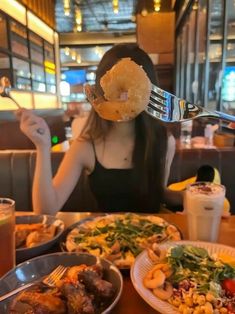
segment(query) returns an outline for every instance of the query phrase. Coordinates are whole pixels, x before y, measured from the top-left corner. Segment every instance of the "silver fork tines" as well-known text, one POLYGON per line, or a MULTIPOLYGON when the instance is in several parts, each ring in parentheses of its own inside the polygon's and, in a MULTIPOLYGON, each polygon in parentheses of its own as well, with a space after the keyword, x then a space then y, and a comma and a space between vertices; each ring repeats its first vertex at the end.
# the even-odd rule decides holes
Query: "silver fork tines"
POLYGON ((145 111, 154 118, 158 119, 165 122, 181 122, 201 117, 209 117, 213 118, 220 119, 231 122, 235 122, 235 116, 230 115, 219 111, 210 111, 198 105, 190 103, 183 99, 181 99, 170 93, 152 84, 152 88, 149 103, 145 111))
POLYGON ((36 284, 37 283, 42 282, 46 285, 50 287, 52 287, 56 286, 56 283, 61 279, 67 268, 61 265, 60 265, 52 271, 49 275, 42 280, 41 279, 39 280, 28 283, 21 286, 12 291, 1 296, 0 297, 0 302, 22 291, 36 284))
POLYGON ((49 287, 54 287, 59 280, 61 279, 67 268, 61 265, 60 265, 55 269, 46 277, 44 279, 42 282, 46 285, 51 286, 49 287))

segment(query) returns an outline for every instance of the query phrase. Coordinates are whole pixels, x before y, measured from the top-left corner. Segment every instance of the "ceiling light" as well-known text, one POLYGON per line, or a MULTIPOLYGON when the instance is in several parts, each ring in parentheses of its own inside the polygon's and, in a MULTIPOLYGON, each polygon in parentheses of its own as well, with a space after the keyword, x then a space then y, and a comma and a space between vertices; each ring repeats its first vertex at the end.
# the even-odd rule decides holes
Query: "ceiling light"
POLYGON ((195 0, 195 1, 192 8, 193 10, 197 10, 198 8, 198 0, 195 0))
POLYGON ((64 51, 66 56, 69 56, 70 52, 70 51, 69 47, 66 47, 64 51))
POLYGON ((159 12, 161 7, 161 0, 154 0, 154 10, 155 12, 159 12))
POLYGON ((114 0, 112 1, 113 5, 113 12, 116 14, 118 14, 119 10, 119 4, 118 0, 114 0))
POLYGON ((76 60, 76 61, 79 65, 81 62, 81 57, 78 53, 76 60))
POLYGON ((70 14, 70 0, 63 0, 64 8, 64 14, 67 16, 71 15, 70 14))
POLYGON ((81 8, 76 7, 75 12, 75 18, 76 30, 79 32, 83 31, 82 30, 82 13, 80 9, 81 8))
POLYGON ((145 17, 146 15, 147 17, 148 12, 146 8, 143 8, 141 12, 141 15, 145 17))
POLYGON ((72 60, 76 60, 76 52, 74 50, 71 54, 71 56, 72 60))

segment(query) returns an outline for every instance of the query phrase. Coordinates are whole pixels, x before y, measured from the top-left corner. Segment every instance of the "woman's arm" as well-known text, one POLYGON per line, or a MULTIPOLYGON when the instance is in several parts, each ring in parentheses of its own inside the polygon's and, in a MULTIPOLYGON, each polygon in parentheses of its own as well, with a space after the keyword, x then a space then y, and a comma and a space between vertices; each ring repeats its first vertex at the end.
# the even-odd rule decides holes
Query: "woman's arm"
POLYGON ((169 179, 170 170, 175 153, 175 148, 176 144, 175 139, 171 134, 168 138, 167 152, 166 157, 165 176, 165 180, 164 184, 165 189, 164 190, 164 197, 165 203, 169 206, 182 206, 183 202, 183 192, 173 191, 167 188, 168 179, 169 179))
POLYGON ((88 143, 82 142, 75 140, 72 144, 70 148, 66 153, 62 161, 54 178, 52 180, 51 161, 50 152, 39 149, 37 151, 37 156, 36 165, 33 183, 33 208, 36 213, 53 214, 60 210, 72 192, 81 175, 82 169, 86 166, 85 159, 88 143))
POLYGON ((69 196, 77 182, 80 176, 82 169, 88 165, 89 157, 89 143, 83 142, 75 141, 68 152, 66 153, 54 179, 52 179, 51 158, 51 148, 50 131, 45 121, 28 110, 20 110, 17 114, 20 118, 20 126, 23 133, 29 137, 36 146, 37 153, 35 170, 33 184, 33 208, 36 213, 54 214, 61 208, 69 196), (40 127, 44 130, 44 134, 39 134, 36 130, 40 127))

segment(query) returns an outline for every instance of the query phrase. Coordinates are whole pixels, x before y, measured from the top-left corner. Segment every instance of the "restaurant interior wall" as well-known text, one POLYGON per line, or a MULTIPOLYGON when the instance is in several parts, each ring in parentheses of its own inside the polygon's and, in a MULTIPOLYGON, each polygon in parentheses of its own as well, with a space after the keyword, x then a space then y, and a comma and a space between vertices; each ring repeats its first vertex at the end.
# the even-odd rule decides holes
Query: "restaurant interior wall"
MULTIPOLYGON (((6 76, 10 79, 12 86, 11 95, 23 106, 35 109, 60 108, 60 99, 58 91, 58 87, 60 67, 58 54, 59 52, 58 33, 46 24, 24 6, 15 0, 5 0, 0 2, 0 24, 1 28, 0 43, 0 76, 6 76)), ((15 109, 15 105, 9 99, 1 98, 1 103, 0 110, 15 109)))
POLYGON ((199 0, 197 1, 183 1, 185 4, 181 9, 176 20, 176 68, 175 89, 178 96, 186 99, 191 102, 199 104, 211 110, 218 110, 235 115, 235 1, 231 0, 226 1, 222 0, 199 0))

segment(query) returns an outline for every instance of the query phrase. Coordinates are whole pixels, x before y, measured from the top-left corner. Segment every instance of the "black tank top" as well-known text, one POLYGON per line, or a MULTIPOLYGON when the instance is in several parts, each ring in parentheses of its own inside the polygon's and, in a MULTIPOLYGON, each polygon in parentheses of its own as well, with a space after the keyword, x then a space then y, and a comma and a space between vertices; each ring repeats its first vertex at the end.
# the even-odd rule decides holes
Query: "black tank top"
POLYGON ((137 194, 136 181, 133 176, 133 169, 108 169, 101 165, 95 155, 95 166, 93 171, 88 177, 88 181, 92 192, 96 199, 98 205, 98 209, 103 212, 131 211, 143 211, 143 208, 141 208, 136 195, 137 194))

